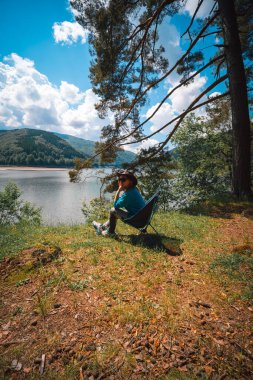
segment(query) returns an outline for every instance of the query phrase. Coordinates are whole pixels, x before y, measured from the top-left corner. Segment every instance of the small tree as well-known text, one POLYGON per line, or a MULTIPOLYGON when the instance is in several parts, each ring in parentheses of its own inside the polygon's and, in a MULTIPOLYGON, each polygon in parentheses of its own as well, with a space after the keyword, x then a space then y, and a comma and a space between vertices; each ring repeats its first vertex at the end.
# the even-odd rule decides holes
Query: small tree
POLYGON ((21 223, 25 223, 39 225, 41 222, 41 209, 36 207, 32 204, 30 202, 26 202, 20 199, 21 195, 21 191, 15 183, 10 182, 6 184, 4 190, 0 194, 0 226, 21 223))
POLYGON ((176 178, 173 182, 172 191, 176 203, 180 203, 187 204, 201 200, 231 193, 232 163, 232 138, 231 117, 229 103, 229 99, 222 99, 207 107, 205 117, 197 117, 193 114, 187 117, 173 137, 173 141, 176 146, 175 153, 178 164, 178 169, 176 178))

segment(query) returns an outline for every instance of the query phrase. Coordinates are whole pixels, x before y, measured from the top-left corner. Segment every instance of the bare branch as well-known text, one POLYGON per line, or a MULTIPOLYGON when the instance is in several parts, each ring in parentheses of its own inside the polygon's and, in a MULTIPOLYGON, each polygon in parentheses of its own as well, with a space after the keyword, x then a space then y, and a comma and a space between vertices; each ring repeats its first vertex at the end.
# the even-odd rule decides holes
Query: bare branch
POLYGON ((217 14, 216 14, 208 20, 208 21, 198 34, 187 50, 173 66, 170 70, 161 77, 147 87, 143 93, 139 96, 139 98, 135 97, 135 99, 133 99, 132 104, 127 112, 127 113, 119 123, 120 124, 124 122, 127 118, 133 109, 133 108, 137 102, 141 100, 148 91, 153 87, 161 82, 172 73, 175 69, 184 59, 189 53, 196 44, 201 37, 201 36, 212 22, 214 21, 217 16, 217 14))
POLYGON ((222 30, 218 30, 211 32, 201 36, 201 38, 204 38, 208 36, 222 32, 222 30))
MULTIPOLYGON (((127 135, 122 138, 114 140, 114 144, 123 139, 124 139, 128 138, 133 135, 136 131, 148 122, 158 111, 167 99, 179 88, 187 84, 187 82, 194 78, 195 77, 200 73, 217 61, 225 56, 223 54, 211 60, 205 65, 193 74, 188 78, 175 87, 165 96, 151 115, 144 121, 136 127, 127 135)), ((224 62, 224 61, 225 60, 221 61, 224 62)))
MULTIPOLYGON (((138 126, 130 133, 127 135, 116 138, 108 144, 105 146, 94 155, 91 157, 91 161, 92 160, 98 156, 103 152, 119 142, 128 138, 136 132, 138 128, 139 128, 148 122, 155 114, 160 108, 162 105, 175 90, 184 85, 202 71, 215 62, 219 59, 223 57, 225 55, 220 55, 212 60, 200 69, 197 71, 190 77, 170 91, 152 114, 151 116, 138 126)), ((171 124, 175 121, 181 116, 179 114, 179 116, 175 118, 170 122, 160 129, 152 134, 137 141, 118 144, 121 146, 124 145, 128 145, 140 142, 150 137, 151 137, 167 126, 171 124)), ((214 85, 218 84, 216 81, 214 85)), ((209 86, 207 91, 205 93, 209 91, 209 86)), ((223 79, 224 80, 227 78, 223 79)))
MULTIPOLYGON (((138 143, 151 137, 157 134, 177 120, 179 120, 171 133, 174 134, 174 132, 173 132, 176 127, 177 130, 177 126, 179 126, 181 122, 187 113, 192 112, 193 108, 198 101, 205 95, 215 87, 219 84, 224 81, 228 78, 228 74, 226 74, 220 78, 216 81, 210 85, 201 93, 200 93, 183 113, 171 120, 156 131, 151 134, 133 142, 129 142, 120 144, 120 146, 123 145, 128 145, 136 143, 138 143)), ((169 136, 169 140, 171 138, 170 134, 169 136)), ((199 108, 199 105, 198 107, 195 108, 199 108)))
MULTIPOLYGON (((132 67, 132 62, 134 58, 134 56, 139 47, 145 43, 146 38, 148 31, 150 28, 153 22, 156 18, 159 18, 160 14, 164 8, 166 6, 176 1, 174 0, 164 0, 161 5, 157 8, 153 15, 143 23, 139 25, 138 26, 139 30, 137 31, 127 39, 127 42, 131 40, 137 34, 145 28, 145 32, 144 35, 135 48, 127 65, 122 75, 122 79, 125 76, 128 71, 130 66, 132 67)), ((135 58, 134 62, 136 62, 137 58, 135 58)))
MULTIPOLYGON (((179 116, 184 118, 187 114, 203 106, 211 103, 228 95, 229 95, 229 91, 227 91, 227 92, 208 99, 208 100, 205 101, 195 106, 190 109, 188 109, 182 114, 179 116)), ((177 123, 177 124, 173 130, 163 143, 161 144, 160 145, 156 151, 149 156, 144 158, 147 160, 148 160, 152 158, 163 149, 168 142, 171 138, 180 124, 177 123)), ((138 167, 138 162, 128 166, 128 169, 134 169, 137 165, 138 167)))
POLYGON ((190 23, 186 30, 181 36, 181 38, 188 33, 189 33, 189 36, 192 41, 191 36, 189 32, 192 25, 198 12, 198 11, 200 8, 204 0, 199 0, 198 4, 191 19, 190 23))

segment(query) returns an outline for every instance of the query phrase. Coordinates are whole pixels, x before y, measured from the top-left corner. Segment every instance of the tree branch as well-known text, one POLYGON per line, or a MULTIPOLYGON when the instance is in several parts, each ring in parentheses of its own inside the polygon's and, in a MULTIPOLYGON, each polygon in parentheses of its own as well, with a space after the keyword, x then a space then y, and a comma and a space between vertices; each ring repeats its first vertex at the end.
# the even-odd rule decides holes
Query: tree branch
POLYGON ((198 12, 198 11, 200 8, 204 0, 199 0, 198 4, 191 19, 190 23, 186 30, 181 36, 182 39, 187 33, 188 33, 191 40, 192 42, 192 40, 191 36, 189 32, 192 25, 198 12))
MULTIPOLYGON (((195 106, 190 109, 187 109, 184 113, 179 116, 183 118, 187 115, 187 114, 203 106, 215 101, 228 95, 229 94, 229 90, 228 92, 218 95, 207 100, 195 106)), ((147 160, 148 160, 152 158, 163 149, 168 142, 176 131, 176 130, 181 123, 181 120, 180 123, 177 123, 173 130, 163 143, 159 144, 160 145, 156 151, 149 156, 144 158, 147 160)), ((128 166, 128 169, 134 169, 137 165, 138 167, 138 162, 128 166)))
POLYGON ((161 82, 172 73, 175 69, 184 59, 190 52, 192 49, 196 44, 201 37, 201 36, 212 22, 214 21, 217 16, 217 14, 216 13, 213 17, 212 16, 198 34, 187 50, 173 66, 171 69, 160 78, 158 79, 153 83, 149 85, 141 95, 137 98, 133 99, 132 104, 127 112, 127 113, 119 123, 120 124, 122 124, 127 118, 133 109, 133 108, 137 102, 141 100, 146 93, 153 87, 160 83, 161 82))
MULTIPOLYGON (((165 96, 157 107, 151 115, 144 121, 136 127, 135 127, 133 131, 124 137, 124 139, 128 138, 133 135, 136 131, 148 122, 158 111, 167 99, 179 88, 187 84, 187 82, 194 78, 195 77, 200 73, 217 61, 225 56, 223 54, 211 60, 205 65, 188 78, 175 87, 165 96)), ((114 140, 115 144, 116 143, 122 139, 121 137, 119 140, 114 140)), ((224 62, 224 61, 225 60, 221 61, 224 62)))
MULTIPOLYGON (((176 126, 178 125, 179 126, 181 122, 185 116, 187 114, 193 110, 197 108, 199 108, 199 104, 197 107, 193 108, 198 101, 205 95, 215 87, 219 84, 224 81, 228 78, 228 74, 226 74, 220 78, 216 81, 210 85, 200 94, 194 100, 184 112, 178 116, 171 120, 156 131, 151 134, 133 142, 129 142, 120 144, 120 146, 123 145, 128 145, 136 143, 138 143, 151 137, 157 134, 177 120, 179 119, 178 123, 177 122, 176 126)), ((175 128, 177 129, 178 128, 174 126, 173 132, 175 128)))

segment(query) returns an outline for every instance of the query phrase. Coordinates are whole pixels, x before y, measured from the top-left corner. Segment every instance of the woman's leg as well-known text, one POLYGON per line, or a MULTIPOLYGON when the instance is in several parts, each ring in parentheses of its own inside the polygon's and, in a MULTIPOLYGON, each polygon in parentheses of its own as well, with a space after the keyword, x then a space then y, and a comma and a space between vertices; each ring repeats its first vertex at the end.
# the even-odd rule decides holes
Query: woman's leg
POLYGON ((121 209, 119 209, 111 208, 108 221, 102 225, 102 229, 109 229, 109 233, 114 233, 115 231, 117 220, 119 218, 123 219, 127 217, 128 216, 128 212, 121 209))

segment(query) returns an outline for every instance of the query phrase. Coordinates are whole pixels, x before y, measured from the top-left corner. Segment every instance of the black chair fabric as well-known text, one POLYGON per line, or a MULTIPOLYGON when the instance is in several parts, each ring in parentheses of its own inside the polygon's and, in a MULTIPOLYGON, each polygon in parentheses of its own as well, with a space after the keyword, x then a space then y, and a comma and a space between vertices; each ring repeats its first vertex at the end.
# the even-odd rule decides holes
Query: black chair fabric
POLYGON ((128 224, 138 229, 142 229, 148 226, 149 223, 155 210, 155 207, 158 200, 158 193, 157 193, 151 197, 147 202, 145 206, 136 214, 129 218, 123 219, 123 222, 128 224))

